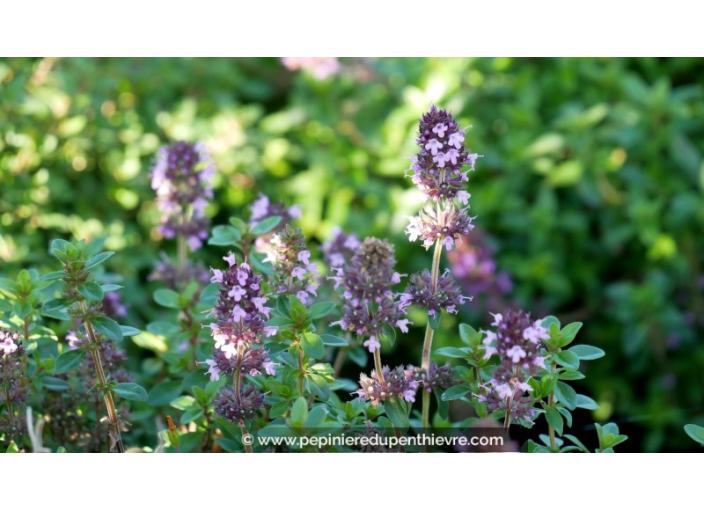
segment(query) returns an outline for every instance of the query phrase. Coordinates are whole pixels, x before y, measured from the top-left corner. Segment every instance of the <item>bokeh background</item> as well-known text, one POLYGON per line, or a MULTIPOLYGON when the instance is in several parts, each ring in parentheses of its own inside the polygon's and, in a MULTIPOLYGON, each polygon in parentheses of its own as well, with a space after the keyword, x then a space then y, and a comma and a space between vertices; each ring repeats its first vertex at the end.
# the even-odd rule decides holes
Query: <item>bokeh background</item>
MULTIPOLYGON (((225 224, 232 215, 247 218, 250 205, 260 192, 289 205, 299 204, 304 212, 298 224, 314 244, 326 241, 335 225, 362 236, 373 235, 394 241, 402 273, 429 267, 431 255, 405 238, 406 217, 418 211, 422 199, 405 176, 418 119, 431 103, 450 110, 468 130, 467 145, 482 156, 470 178, 471 205, 477 229, 451 261, 445 260, 475 299, 458 317, 445 318, 435 347, 457 344, 458 321, 488 327, 490 312, 517 305, 540 317, 552 313, 564 322, 585 322, 577 341, 605 349, 607 357, 582 365, 588 377, 575 385, 600 403, 599 410, 575 412, 575 434, 589 436, 589 422, 615 421, 630 438, 621 450, 676 451, 697 449, 681 428, 687 423, 704 423, 704 269, 704 164, 704 60, 696 59, 69 59, 0 59, 0 274, 13 277, 20 268, 57 269, 47 250, 51 238, 105 238, 106 248, 118 251, 107 267, 126 288, 121 294, 130 318, 121 322, 139 327, 164 313, 152 300, 149 276, 161 252, 174 253, 173 242, 161 240, 149 169, 159 145, 171 140, 205 141, 217 165, 214 200, 206 210, 214 225, 225 224)), ((410 333, 400 337, 384 359, 392 363, 419 363, 424 319, 419 315, 410 333)), ((222 247, 205 247, 195 256, 208 266, 222 257, 222 247)), ((131 370, 138 374, 144 350, 129 344, 131 370)), ((360 370, 353 365, 345 369, 353 380, 360 370)))

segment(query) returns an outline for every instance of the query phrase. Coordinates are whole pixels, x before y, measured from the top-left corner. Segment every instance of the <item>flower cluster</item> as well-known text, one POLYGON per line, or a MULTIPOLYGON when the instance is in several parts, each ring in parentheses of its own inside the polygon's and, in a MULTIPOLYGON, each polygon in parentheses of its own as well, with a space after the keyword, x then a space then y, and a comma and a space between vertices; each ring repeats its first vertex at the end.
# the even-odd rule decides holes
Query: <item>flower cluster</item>
POLYGON ((517 420, 526 419, 530 420, 532 413, 529 407, 531 400, 527 395, 532 389, 527 382, 529 377, 535 374, 538 368, 544 368, 544 358, 541 354, 542 340, 549 340, 549 333, 541 324, 540 320, 531 322, 528 312, 510 310, 504 314, 492 314, 495 320, 491 325, 496 327, 496 332, 484 330, 485 338, 482 343, 486 346, 485 360, 494 355, 499 355, 499 365, 495 370, 484 395, 478 395, 479 401, 486 401, 489 411, 509 408, 512 418, 517 420))
POLYGON ((27 396, 26 391, 27 384, 22 367, 22 359, 25 354, 24 348, 19 341, 19 334, 10 330, 0 329, 0 410, 7 410, 5 415, 0 411, 0 434, 8 438, 13 438, 24 435, 25 421, 21 416, 15 416, 13 404, 22 405, 27 396))
POLYGON ((400 304, 404 308, 411 304, 427 310, 429 316, 434 317, 444 310, 455 315, 458 311, 458 306, 473 298, 461 295, 461 291, 453 279, 449 275, 449 270, 438 277, 437 285, 434 293, 432 286, 432 277, 430 271, 424 269, 422 272, 411 275, 410 282, 405 291, 400 296, 400 304))
POLYGON ((159 231, 167 238, 172 238, 178 235, 183 236, 192 250, 196 250, 202 246, 202 241, 207 238, 207 229, 209 222, 204 213, 208 200, 212 199, 212 177, 216 169, 203 143, 174 142, 158 151, 156 162, 152 170, 152 187, 156 192, 159 211, 162 215, 159 231))
POLYGON ((271 375, 275 375, 275 368, 278 364, 271 361, 268 353, 264 348, 248 346, 244 348, 239 356, 227 356, 221 349, 212 349, 213 358, 205 361, 209 368, 207 373, 212 381, 219 380, 221 375, 232 376, 238 368, 244 373, 254 376, 264 373, 271 375))
POLYGON ((415 217, 410 218, 410 223, 406 231, 411 242, 420 239, 427 249, 436 242, 441 242, 448 251, 454 247, 455 239, 467 234, 473 229, 472 218, 467 214, 469 193, 463 189, 469 170, 462 172, 463 165, 470 164, 472 171, 478 154, 469 154, 464 145, 465 132, 459 128, 457 122, 447 111, 431 106, 430 110, 420 119, 417 143, 420 147, 419 153, 413 158, 410 170, 412 180, 431 202, 415 217), (457 208, 453 202, 455 198, 467 208, 463 209, 457 208))
POLYGON ((311 295, 317 296, 318 282, 318 275, 317 264, 310 262, 311 253, 307 248, 305 240, 300 229, 295 229, 288 224, 282 231, 272 236, 265 261, 272 262, 274 273, 270 280, 272 291, 278 295, 294 295, 304 304, 308 304, 311 295))
POLYGON ((106 315, 114 319, 121 317, 125 317, 127 314, 127 307, 122 303, 119 292, 114 291, 110 291, 105 293, 103 300, 103 310, 106 315))
POLYGON ((249 385, 244 388, 239 396, 236 393, 231 387, 223 387, 213 401, 214 406, 216 413, 232 423, 238 422, 246 418, 253 418, 256 414, 263 404, 264 396, 256 387, 249 385))
POLYGON ((501 308, 501 297, 511 292, 513 284, 509 275, 505 272, 499 272, 494 258, 495 250, 488 242, 485 235, 480 231, 474 231, 470 242, 469 237, 460 238, 462 242, 458 244, 457 248, 447 255, 454 275, 462 287, 464 291, 472 295, 485 297, 487 306, 491 309, 501 308))
POLYGON ((359 383, 361 388, 355 392, 356 394, 368 401, 375 407, 387 400, 400 399, 410 402, 415 402, 415 395, 419 385, 415 377, 414 369, 405 369, 401 366, 391 370, 388 366, 383 367, 381 377, 373 370, 370 377, 365 374, 361 374, 359 383))
POLYGON ((344 291, 343 296, 345 300, 342 319, 330 325, 339 325, 342 329, 367 338, 364 344, 372 353, 381 346, 379 341, 385 326, 400 328, 403 332, 407 332, 410 321, 406 319, 404 307, 396 299, 391 289, 392 285, 400 283, 402 275, 394 270, 396 262, 392 245, 385 241, 369 237, 357 249, 351 259, 348 266, 334 268, 336 275, 330 278, 336 281, 335 288, 342 287, 344 291))
MULTIPOLYGON (((118 382, 131 382, 132 378, 124 368, 127 358, 125 351, 118 346, 110 339, 103 337, 99 337, 99 350, 104 369, 111 374, 111 378, 118 382)), ((88 344, 81 329, 82 325, 81 321, 76 321, 75 326, 72 330, 68 331, 65 338, 68 344, 70 350, 82 349, 89 350, 88 344)), ((94 361, 92 356, 86 356, 79 365, 78 372, 90 387, 97 382, 94 361)))
POLYGON ((241 385, 242 380, 245 375, 275 374, 275 364, 270 359, 266 350, 258 346, 263 336, 276 334, 276 328, 266 326, 265 322, 270 316, 271 308, 266 306, 267 298, 262 295, 261 278, 253 273, 249 265, 245 263, 237 264, 234 254, 230 253, 225 259, 229 267, 225 270, 212 269, 213 274, 211 282, 220 284, 220 291, 218 301, 211 313, 215 320, 210 326, 215 345, 212 352, 213 357, 203 362, 209 367, 207 373, 213 381, 219 379, 221 375, 234 375, 237 391, 226 386, 222 388, 214 400, 215 410, 221 416, 232 422, 252 417, 263 403, 263 395, 251 385, 241 385))
POLYGON ((343 266, 352 256, 360 244, 359 237, 355 234, 345 234, 340 227, 335 227, 332 232, 332 238, 321 245, 325 262, 332 268, 343 266))
POLYGON ((429 110, 420 120, 418 137, 416 142, 420 149, 417 155, 412 160, 412 164, 410 169, 412 180, 426 196, 430 200, 452 200, 456 198, 462 203, 466 205, 470 195, 462 189, 463 183, 468 180, 467 175, 468 171, 462 172, 463 165, 470 164, 473 171, 478 154, 469 154, 465 146, 465 129, 460 129, 454 118, 447 111, 431 106, 429 110))
POLYGON ((419 367, 408 366, 408 369, 413 371, 413 378, 417 381, 418 385, 423 387, 426 392, 430 393, 435 389, 446 389, 457 383, 453 373, 452 367, 448 362, 444 365, 440 366, 431 361, 427 372, 419 367))
POLYGON ((274 231, 278 231, 293 220, 301 217, 301 208, 297 205, 286 207, 283 203, 279 202, 272 203, 269 197, 261 193, 252 204, 250 211, 250 223, 254 224, 258 223, 267 218, 277 216, 281 217, 281 220, 274 231))
POLYGON ((225 270, 212 269, 213 275, 210 282, 220 284, 220 291, 218 301, 211 314, 216 320, 210 324, 211 334, 215 342, 215 348, 220 350, 229 358, 239 355, 237 350, 261 341, 262 336, 275 334, 276 330, 265 325, 265 321, 269 318, 271 309, 266 306, 267 298, 262 295, 261 278, 253 273, 249 265, 245 263, 237 264, 234 254, 230 253, 225 259, 230 266, 225 270))
POLYGON ((11 355, 22 348, 19 341, 19 333, 10 331, 11 330, 0 329, 0 358, 11 355))
POLYGON ((472 223, 474 218, 469 216, 466 210, 457 208, 454 204, 449 203, 443 208, 429 204, 419 212, 418 216, 409 218, 409 225, 406 230, 411 242, 420 239, 426 249, 432 246, 436 241, 440 241, 448 251, 453 249, 455 245, 455 240, 467 235, 475 227, 472 223))
POLYGON ((174 290, 178 289, 181 283, 185 281, 196 281, 202 283, 207 283, 210 278, 210 274, 201 265, 192 263, 191 261, 187 260, 184 268, 180 268, 172 262, 163 252, 161 255, 161 261, 157 263, 154 271, 150 274, 149 279, 155 281, 162 281, 165 287, 174 290))

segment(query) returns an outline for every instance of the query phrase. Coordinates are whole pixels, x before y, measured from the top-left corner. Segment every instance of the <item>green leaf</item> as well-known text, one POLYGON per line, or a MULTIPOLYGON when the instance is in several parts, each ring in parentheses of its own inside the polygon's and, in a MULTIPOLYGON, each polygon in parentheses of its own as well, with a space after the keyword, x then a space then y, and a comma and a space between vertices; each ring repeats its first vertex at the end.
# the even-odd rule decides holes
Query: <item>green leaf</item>
POLYGON ((307 400, 301 396, 295 402, 291 410, 291 414, 289 420, 290 425, 296 428, 304 427, 308 416, 308 407, 307 400))
POLYGON ((567 384, 561 381, 557 381, 555 388, 555 394, 560 402, 566 407, 571 410, 574 410, 577 405, 577 394, 574 389, 567 384))
POLYGON ((56 239, 50 242, 50 253, 56 257, 63 262, 68 262, 69 254, 73 254, 76 252, 76 248, 69 242, 62 239, 56 239))
POLYGON ((703 445, 704 445, 704 427, 699 426, 694 424, 688 424, 684 426, 685 432, 695 441, 703 445))
POLYGON ((100 287, 104 293, 115 291, 125 288, 123 286, 115 284, 102 284, 100 287))
POLYGON ((232 453, 237 453, 242 451, 241 445, 236 441, 232 439, 224 438, 216 438, 216 442, 225 452, 232 453))
POLYGON ((477 331, 471 326, 467 324, 460 324, 459 329, 460 337, 462 341, 468 345, 472 346, 476 346, 478 343, 476 339, 478 335, 477 331))
POLYGON ((169 289, 159 289, 154 292, 154 300, 160 305, 167 308, 173 308, 177 309, 180 308, 179 301, 180 297, 178 293, 173 290, 169 289))
POLYGON ((306 309, 304 304, 295 296, 289 296, 289 309, 291 316, 294 320, 298 318, 306 313, 306 309))
POLYGON ((319 319, 328 315, 336 308, 336 304, 332 302, 321 302, 315 304, 309 308, 306 313, 311 320, 319 319))
POLYGON ((56 374, 60 374, 65 373, 77 367, 85 356, 85 351, 77 349, 65 352, 56 358, 54 372, 56 374))
POLYGON ((455 400, 463 397, 469 393, 471 389, 464 385, 457 385, 449 388, 443 393, 441 399, 445 401, 455 400))
POLYGON ((385 401, 383 405, 389 419, 396 428, 403 430, 408 429, 410 425, 406 403, 402 400, 395 397, 394 399, 385 401))
POLYGON ((138 335, 131 337, 133 342, 138 346, 156 353, 165 353, 168 349, 168 345, 164 338, 164 337, 147 332, 143 332, 138 335))
POLYGON ((590 410, 597 410, 600 406, 592 399, 584 395, 577 395, 575 407, 590 410))
POLYGON ((563 419, 558 411, 548 406, 544 406, 546 415, 546 419, 549 425, 551 425, 560 436, 563 432, 563 419))
POLYGON ((103 297, 103 291, 101 287, 97 283, 93 282, 87 282, 82 284, 77 287, 78 292, 87 299, 95 301, 102 301, 103 297))
POLYGON ((605 352, 601 349, 593 346, 587 345, 577 345, 570 348, 569 351, 577 355, 580 360, 593 360, 598 359, 605 356, 605 352))
POLYGON ((281 221, 282 217, 280 216, 272 216, 261 221, 256 224, 251 230, 251 234, 254 236, 260 236, 270 231, 276 227, 281 221))
POLYGON ((122 331, 118 323, 106 316, 100 316, 91 319, 90 322, 96 330, 97 330, 106 337, 115 341, 121 341, 123 337, 122 331))
POLYGON ((325 347, 322 338, 318 335, 314 333, 310 332, 306 332, 301 339, 301 346, 306 354, 312 358, 317 359, 321 359, 324 355, 325 351, 325 347))
POLYGON ((436 355, 453 358, 463 358, 467 357, 468 353, 463 349, 467 348, 446 347, 438 349, 435 352, 436 355))
POLYGON ((129 337, 138 335, 142 332, 139 329, 132 327, 124 325, 119 325, 120 328, 122 332, 123 337, 129 337))
POLYGON ((45 376, 42 380, 42 384, 44 388, 49 390, 56 391, 62 391, 69 390, 70 386, 68 382, 62 379, 49 376, 45 376))
POLYGON ((326 420, 328 413, 324 406, 318 405, 309 412, 308 417, 305 424, 306 428, 317 428, 323 426, 326 420))
POLYGON ((200 407, 194 406, 185 410, 181 417, 181 424, 185 425, 200 418, 204 414, 204 410, 200 407))
POLYGON ((149 323, 146 327, 147 331, 153 334, 165 337, 169 337, 176 334, 180 331, 179 326, 175 323, 163 321, 156 321, 149 323))
POLYGON ((0 277, 0 289, 10 296, 10 297, 15 298, 17 294, 17 287, 16 282, 8 278, 0 277))
POLYGON ((140 401, 146 401, 148 397, 145 389, 139 385, 135 383, 129 382, 124 383, 118 383, 113 389, 116 394, 122 398, 129 400, 140 401))
POLYGON ((11 441, 8 446, 5 452, 6 453, 19 453, 19 449, 17 445, 14 441, 11 441))
POLYGON ((106 252, 100 253, 89 258, 86 262, 84 268, 89 269, 103 263, 103 262, 115 254, 113 253, 115 252, 110 251, 106 252))
POLYGON ((435 313, 435 314, 431 316, 430 314, 428 317, 428 323, 433 330, 437 330, 439 328, 441 316, 441 313, 435 313))
POLYGON ((560 351, 554 355, 554 361, 558 364, 567 368, 575 370, 579 369, 579 357, 574 353, 570 351, 560 351))
POLYGON ((578 371, 572 370, 565 370, 560 373, 559 379, 564 380, 580 380, 585 378, 584 374, 578 371))
POLYGON ((556 317, 552 316, 548 316, 543 319, 542 324, 543 327, 549 330, 551 325, 554 324, 558 327, 559 330, 560 326, 560 322, 556 317))
POLYGON ((180 396, 182 388, 182 381, 176 381, 166 380, 155 386, 151 390, 148 395, 148 404, 154 406, 167 405, 177 397, 180 396))
POLYGON ((563 437, 570 440, 572 442, 579 447, 580 450, 585 453, 590 453, 589 451, 579 439, 574 436, 569 434, 565 434, 563 437))
POLYGON ((326 346, 339 347, 346 347, 349 345, 345 339, 329 334, 320 335, 323 342, 326 346))
POLYGON ((558 412, 563 416, 567 424, 567 427, 572 427, 572 415, 570 411, 565 407, 561 406, 557 408, 558 412))
POLYGON ((58 298, 54 298, 44 302, 42 308, 42 312, 49 312, 58 310, 62 309, 66 307, 66 300, 58 298))
POLYGON ((575 322, 567 325, 561 330, 561 334, 562 338, 560 343, 560 347, 564 347, 573 341, 582 326, 582 322, 575 322))
POLYGON ((212 235, 208 241, 208 245, 219 246, 235 246, 242 238, 241 232, 236 228, 232 226, 216 226, 213 230, 212 235))
POLYGON ((14 304, 14 312, 19 318, 23 319, 27 317, 31 314, 32 310, 32 306, 25 300, 17 300, 14 304))
POLYGON ((558 374, 554 373, 546 375, 542 377, 540 381, 541 389, 541 395, 546 396, 550 394, 553 390, 558 378, 558 374))
MULTIPOLYGON (((40 278, 40 281, 44 282, 57 280, 62 278, 66 276, 66 272, 62 270, 63 271, 57 271, 48 273, 44 275, 40 278)), ((2 288, 1 285, 0 288, 2 288)))

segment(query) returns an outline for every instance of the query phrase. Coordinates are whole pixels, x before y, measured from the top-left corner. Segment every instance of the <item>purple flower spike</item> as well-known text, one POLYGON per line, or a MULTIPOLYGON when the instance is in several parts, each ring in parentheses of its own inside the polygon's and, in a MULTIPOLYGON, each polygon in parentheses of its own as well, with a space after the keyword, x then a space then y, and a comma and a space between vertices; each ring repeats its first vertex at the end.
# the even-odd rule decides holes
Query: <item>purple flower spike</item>
POLYGON ((151 173, 152 187, 157 195, 157 206, 162 215, 159 231, 168 239, 179 235, 183 236, 191 249, 195 251, 201 247, 203 240, 207 239, 207 228, 210 220, 203 214, 208 201, 213 198, 212 183, 215 167, 204 144, 200 143, 174 142, 158 151, 156 161, 151 173))

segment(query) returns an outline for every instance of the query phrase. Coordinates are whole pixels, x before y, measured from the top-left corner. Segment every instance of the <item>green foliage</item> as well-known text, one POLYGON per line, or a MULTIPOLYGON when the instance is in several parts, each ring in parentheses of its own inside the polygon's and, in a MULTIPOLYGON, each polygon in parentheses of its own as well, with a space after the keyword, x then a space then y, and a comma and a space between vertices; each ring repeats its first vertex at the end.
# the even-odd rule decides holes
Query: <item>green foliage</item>
MULTIPOLYGON (((343 72, 320 82, 306 72, 290 73, 276 59, 155 59, 50 59, 8 58, 0 61, 3 102, 0 124, 0 321, 20 331, 28 321, 29 373, 46 388, 75 385, 74 374, 41 367, 64 351, 71 303, 60 297, 65 264, 83 252, 83 266, 92 276, 77 292, 94 305, 119 283, 129 316, 94 326, 100 336, 113 339, 128 351, 128 370, 152 393, 163 381, 179 385, 179 393, 210 384, 193 362, 209 356, 202 329, 212 288, 185 300, 185 288, 168 289, 148 278, 162 253, 175 254, 176 246, 157 231, 158 217, 148 173, 159 145, 173 139, 203 140, 211 147, 217 168, 214 199, 205 212, 213 221, 213 235, 192 260, 214 267, 229 246, 241 257, 252 248, 253 231, 264 233, 274 225, 246 223, 248 207, 261 191, 276 201, 302 205, 303 216, 297 224, 314 243, 326 240, 335 224, 359 234, 388 238, 395 243, 400 274, 428 267, 429 258, 404 239, 405 217, 415 212, 419 198, 404 175, 419 115, 431 103, 450 108, 467 130, 467 142, 484 157, 469 177, 476 222, 497 249, 496 266, 510 275, 515 286, 507 299, 533 311, 546 310, 585 324, 555 325, 556 374, 532 382, 542 399, 554 389, 558 403, 574 404, 560 382, 577 391, 575 422, 585 413, 598 422, 628 418, 636 450, 687 449, 691 443, 682 431, 685 409, 701 409, 702 318, 701 279, 704 124, 704 92, 700 59, 342 59, 343 72), (70 239, 101 240, 107 251, 76 242, 70 239)), ((297 348, 309 330, 323 340, 324 356, 308 347, 304 366, 331 361, 337 349, 349 344, 343 378, 357 378, 357 363, 369 371, 368 353, 326 325, 339 317, 337 310, 319 318, 304 318, 297 309, 271 320, 294 325, 299 336, 270 340, 270 349, 284 348, 286 377, 297 378, 297 348)), ((468 384, 492 362, 483 358, 482 334, 457 322, 489 327, 487 296, 478 291, 471 305, 435 326, 436 359, 466 365, 462 384, 468 384)), ((424 317, 413 317, 416 326, 383 349, 391 366, 419 359, 424 317)), ((134 439, 146 443, 155 417, 136 401, 134 439)), ((306 388, 322 390, 329 375, 306 374, 306 388)), ((292 395, 268 394, 273 407, 289 409, 292 395)), ((242 449, 235 433, 216 442, 242 449)), ((254 253, 251 265, 264 272, 271 269, 254 253)), ((332 399, 349 397, 341 390, 332 390, 332 399)))

